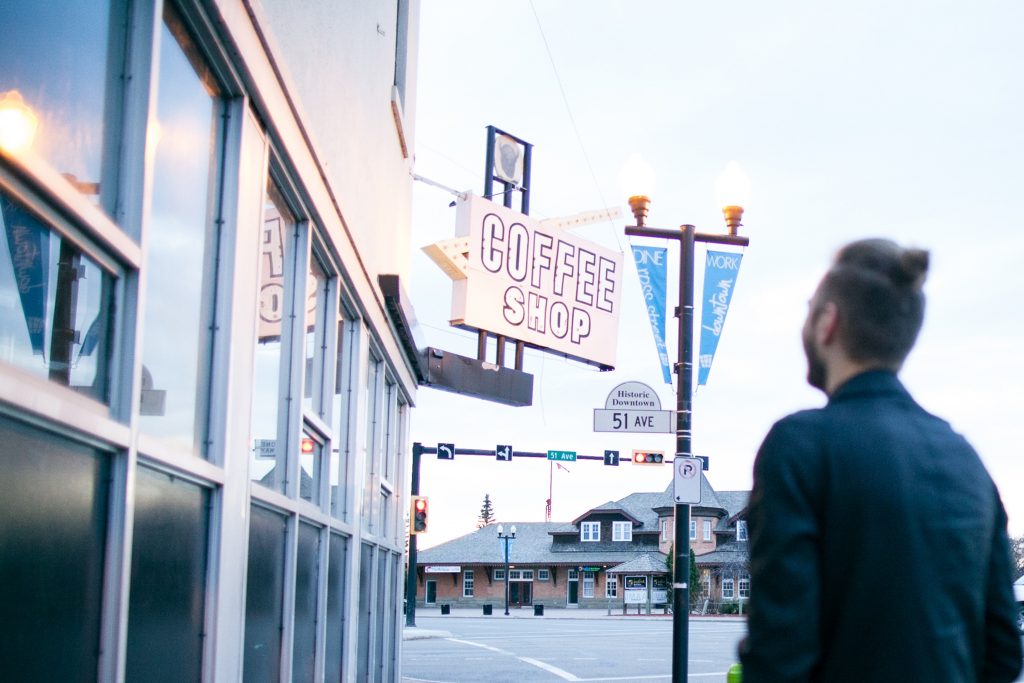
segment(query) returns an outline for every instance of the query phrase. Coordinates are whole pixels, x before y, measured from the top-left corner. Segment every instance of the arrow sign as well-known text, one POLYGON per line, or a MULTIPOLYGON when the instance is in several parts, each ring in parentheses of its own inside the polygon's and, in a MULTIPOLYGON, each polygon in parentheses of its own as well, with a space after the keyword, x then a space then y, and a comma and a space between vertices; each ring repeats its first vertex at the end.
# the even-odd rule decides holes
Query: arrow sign
POLYGON ((609 466, 619 466, 619 452, 616 450, 604 450, 604 465, 609 466))
POLYGON ((513 457, 513 449, 511 445, 497 445, 495 451, 496 460, 510 462, 513 457))
POLYGON ((452 443, 439 443, 437 447, 437 458, 439 459, 454 460, 455 450, 455 445, 452 443))

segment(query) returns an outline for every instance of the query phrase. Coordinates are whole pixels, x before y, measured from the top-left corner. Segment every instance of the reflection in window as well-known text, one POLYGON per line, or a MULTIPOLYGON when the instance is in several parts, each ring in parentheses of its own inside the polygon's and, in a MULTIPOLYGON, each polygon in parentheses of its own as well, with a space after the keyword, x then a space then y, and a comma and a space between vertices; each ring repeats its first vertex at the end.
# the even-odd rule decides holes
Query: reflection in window
POLYGON ((283 381, 282 372, 288 369, 282 362, 282 335, 288 333, 285 328, 287 300, 285 287, 287 260, 294 252, 295 221, 288 211, 280 193, 274 184, 270 182, 265 207, 261 241, 259 310, 252 404, 252 429, 254 444, 253 478, 266 487, 283 492, 287 446, 279 441, 279 418, 285 415, 281 386, 283 381))
POLYGON ((313 411, 318 415, 323 416, 321 392, 324 363, 324 334, 327 321, 325 317, 328 312, 328 278, 315 253, 311 257, 307 285, 308 292, 304 344, 304 354, 303 409, 313 411))
POLYGON ((314 504, 318 504, 320 500, 320 473, 321 469, 320 465, 322 456, 323 447, 319 440, 312 437, 308 432, 304 432, 300 448, 300 484, 299 489, 301 498, 314 504))
POLYGON ((170 475, 140 467, 136 480, 135 505, 126 672, 125 681, 200 680, 202 671, 209 492, 200 486, 170 475))
POLYGON ((97 400, 106 401, 108 397, 110 340, 113 315, 113 277, 73 244, 51 229, 43 220, 7 194, 0 191, 0 343, 0 360, 79 391, 97 400))
POLYGON ((377 500, 375 482, 380 467, 381 433, 381 399, 383 372, 383 363, 371 354, 368 366, 366 392, 367 409, 366 436, 366 473, 363 485, 362 510, 361 515, 364 527, 372 532, 377 529, 376 524, 379 520, 373 502, 377 500))
POLYGON ((0 2, 0 100, 6 99, 8 104, 19 100, 26 117, 35 117, 35 131, 25 144, 67 178, 74 187, 98 204, 101 188, 113 190, 116 179, 107 176, 114 169, 104 166, 104 145, 107 139, 115 140, 116 131, 107 130, 105 108, 116 105, 108 95, 108 85, 120 76, 120 49, 111 49, 121 38, 111 33, 111 27, 124 22, 113 22, 110 3, 102 0, 65 0, 61 2, 0 2))
POLYGON ((331 490, 331 514, 338 518, 345 518, 347 513, 348 493, 348 474, 350 458, 350 440, 349 436, 353 389, 352 373, 355 365, 353 355, 357 325, 345 319, 339 309, 338 322, 336 359, 335 394, 333 403, 332 422, 331 461, 329 465, 331 490))
POLYGON ((218 110, 215 93, 210 86, 203 63, 179 22, 168 10, 161 36, 157 118, 159 141, 155 156, 151 214, 146 234, 146 304, 143 346, 143 380, 140 401, 140 428, 196 454, 201 454, 204 428, 204 385, 209 369, 210 320, 212 316, 214 268, 209 257, 214 238, 210 203, 215 167, 218 110))

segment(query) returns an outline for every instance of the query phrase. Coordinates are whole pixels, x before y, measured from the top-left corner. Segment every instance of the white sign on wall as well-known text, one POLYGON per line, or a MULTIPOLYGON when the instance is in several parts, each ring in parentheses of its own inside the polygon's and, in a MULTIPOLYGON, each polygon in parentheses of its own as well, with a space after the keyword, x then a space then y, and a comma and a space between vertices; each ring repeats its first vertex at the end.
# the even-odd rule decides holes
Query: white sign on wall
POLYGON ((509 337, 583 361, 611 368, 615 363, 618 332, 619 305, 623 270, 621 254, 566 232, 550 229, 530 217, 496 203, 471 195, 458 202, 456 233, 470 236, 467 279, 456 280, 453 286, 452 323, 509 337))

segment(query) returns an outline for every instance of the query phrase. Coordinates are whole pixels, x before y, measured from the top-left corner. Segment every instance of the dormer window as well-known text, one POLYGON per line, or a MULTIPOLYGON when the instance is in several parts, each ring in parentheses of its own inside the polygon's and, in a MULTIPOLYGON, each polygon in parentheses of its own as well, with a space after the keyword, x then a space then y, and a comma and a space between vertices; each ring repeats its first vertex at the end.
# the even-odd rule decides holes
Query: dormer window
POLYGON ((613 542, 628 542, 632 540, 632 523, 628 521, 615 521, 612 528, 613 532, 613 542))
POLYGON ((600 541, 600 522, 582 522, 580 525, 580 540, 583 542, 596 542, 600 541))
POLYGON ((742 521, 737 521, 736 532, 736 537, 737 541, 745 542, 748 540, 747 523, 748 522, 740 520, 742 521))

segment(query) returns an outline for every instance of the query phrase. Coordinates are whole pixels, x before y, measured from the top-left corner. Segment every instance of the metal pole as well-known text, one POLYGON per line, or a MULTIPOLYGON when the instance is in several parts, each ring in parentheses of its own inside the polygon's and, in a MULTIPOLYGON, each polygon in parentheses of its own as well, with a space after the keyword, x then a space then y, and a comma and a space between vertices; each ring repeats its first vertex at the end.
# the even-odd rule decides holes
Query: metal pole
MULTIPOLYGON (((417 590, 417 535, 411 533, 414 520, 410 518, 409 551, 409 559, 406 592, 406 626, 415 627, 416 596, 417 590)), ((412 455, 411 496, 419 495, 420 466, 422 443, 416 442, 413 444, 412 455)))
POLYGON ((503 537, 504 543, 505 591, 505 606, 504 615, 509 616, 509 543, 510 537, 508 536, 503 537))
MULTIPOLYGON (((676 457, 691 457, 692 348, 693 324, 694 237, 696 229, 691 225, 682 225, 681 229, 680 252, 678 328, 677 395, 676 457)), ((690 505, 676 503, 675 508, 673 601, 673 656, 672 683, 684 683, 688 680, 689 544, 690 505)))

